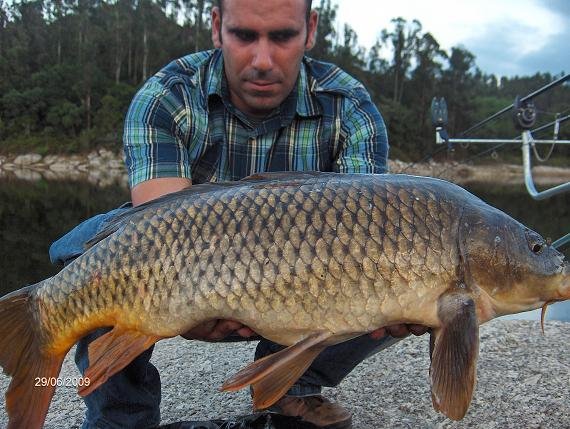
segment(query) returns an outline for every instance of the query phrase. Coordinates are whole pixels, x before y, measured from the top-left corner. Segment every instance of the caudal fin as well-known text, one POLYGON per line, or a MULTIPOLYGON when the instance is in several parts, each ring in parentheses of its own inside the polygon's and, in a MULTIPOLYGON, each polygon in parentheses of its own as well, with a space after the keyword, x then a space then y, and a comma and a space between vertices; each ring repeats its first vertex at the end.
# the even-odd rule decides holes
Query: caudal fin
POLYGON ((6 402, 6 408, 9 419, 8 429, 25 428, 31 429, 42 428, 46 417, 51 399, 54 393, 62 363, 65 355, 50 356, 42 352, 39 316, 36 312, 31 293, 36 286, 29 286, 0 298, 0 365, 12 379, 5 396, 6 402))

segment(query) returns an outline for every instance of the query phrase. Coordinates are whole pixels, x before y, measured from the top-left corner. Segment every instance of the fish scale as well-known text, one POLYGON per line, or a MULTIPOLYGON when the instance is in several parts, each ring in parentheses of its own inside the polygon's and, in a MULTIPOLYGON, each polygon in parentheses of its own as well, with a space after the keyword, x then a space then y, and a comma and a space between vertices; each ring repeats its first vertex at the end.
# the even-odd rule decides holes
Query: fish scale
MULTIPOLYGON (((322 348, 394 323, 417 323, 432 327, 432 399, 434 407, 454 419, 462 418, 471 400, 478 346, 478 324, 500 315, 535 308, 570 296, 568 264, 534 232, 455 185, 441 180, 400 175, 343 175, 331 173, 271 173, 231 183, 198 185, 138 207, 112 221, 86 252, 53 277, 0 299, 0 363, 14 378, 6 397, 14 398, 25 390, 43 404, 29 425, 25 412, 12 400, 7 407, 13 427, 37 427, 43 420, 53 391, 34 391, 14 358, 1 351, 9 348, 4 342, 28 339, 15 350, 23 361, 38 359, 32 371, 57 375, 63 357, 76 341, 99 326, 114 329, 91 344, 88 374, 96 376, 96 387, 159 339, 179 335, 200 324, 213 319, 237 320, 265 338, 290 347, 270 357, 274 370, 267 372, 262 360, 253 363, 224 384, 226 391, 253 385, 255 406, 268 406, 280 397, 322 348), (36 323, 31 325, 24 318, 28 313, 36 323)), ((88 394, 92 388, 83 388, 79 393, 88 394)))

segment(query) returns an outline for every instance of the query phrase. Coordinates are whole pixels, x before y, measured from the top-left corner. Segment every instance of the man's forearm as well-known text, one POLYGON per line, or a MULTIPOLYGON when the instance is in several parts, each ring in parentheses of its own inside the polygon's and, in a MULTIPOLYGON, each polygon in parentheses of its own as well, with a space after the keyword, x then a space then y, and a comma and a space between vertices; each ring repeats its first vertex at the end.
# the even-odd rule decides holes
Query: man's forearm
POLYGON ((142 182, 131 189, 131 198, 133 206, 137 206, 144 203, 152 200, 164 195, 190 187, 192 184, 191 179, 186 178, 171 177, 173 178, 157 178, 142 182))

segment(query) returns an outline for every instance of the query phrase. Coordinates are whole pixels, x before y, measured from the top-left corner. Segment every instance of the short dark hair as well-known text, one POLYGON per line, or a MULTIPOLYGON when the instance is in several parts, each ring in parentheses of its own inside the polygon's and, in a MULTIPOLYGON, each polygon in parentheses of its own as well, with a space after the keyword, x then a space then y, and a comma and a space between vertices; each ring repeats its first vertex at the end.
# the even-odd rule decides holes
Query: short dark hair
MULTIPOLYGON (((310 17, 310 15, 312 7, 312 0, 305 0, 306 6, 306 21, 308 24, 310 17)), ((220 16, 222 16, 223 8, 223 1, 225 0, 219 0, 217 1, 220 13, 220 16)))

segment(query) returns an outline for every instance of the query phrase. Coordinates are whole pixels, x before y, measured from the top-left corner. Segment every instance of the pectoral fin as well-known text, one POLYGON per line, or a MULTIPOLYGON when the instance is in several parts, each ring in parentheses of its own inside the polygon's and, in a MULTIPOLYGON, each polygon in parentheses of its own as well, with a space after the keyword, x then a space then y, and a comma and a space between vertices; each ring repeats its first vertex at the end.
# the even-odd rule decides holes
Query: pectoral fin
POLYGON ((84 381, 77 391, 82 396, 86 396, 92 392, 105 382, 112 376, 124 368, 138 356, 163 337, 149 336, 140 332, 132 330, 126 330, 115 327, 109 332, 93 341, 89 346, 89 366, 85 372, 84 377, 84 381))
POLYGON ((241 370, 223 384, 221 391, 236 391, 251 384, 253 389, 253 404, 256 409, 263 409, 269 407, 283 396, 299 377, 303 374, 320 352, 330 344, 325 340, 330 339, 331 333, 316 333, 285 349, 266 357, 253 362, 241 370))
POLYGON ((472 398, 476 377, 476 367, 479 344, 478 324, 475 303, 471 295, 465 292, 451 292, 440 296, 438 303, 438 315, 442 327, 433 331, 430 340, 431 367, 430 372, 433 405, 436 410, 441 412, 451 419, 458 420, 462 419, 466 413, 472 398))

